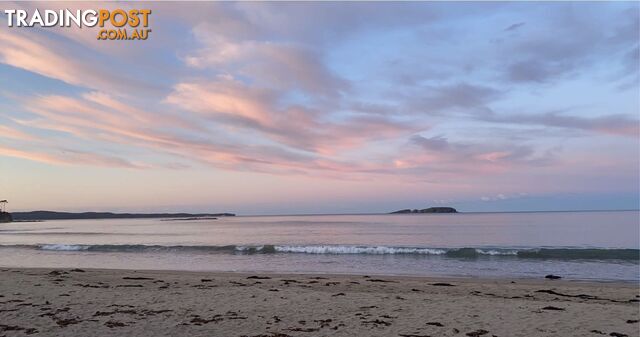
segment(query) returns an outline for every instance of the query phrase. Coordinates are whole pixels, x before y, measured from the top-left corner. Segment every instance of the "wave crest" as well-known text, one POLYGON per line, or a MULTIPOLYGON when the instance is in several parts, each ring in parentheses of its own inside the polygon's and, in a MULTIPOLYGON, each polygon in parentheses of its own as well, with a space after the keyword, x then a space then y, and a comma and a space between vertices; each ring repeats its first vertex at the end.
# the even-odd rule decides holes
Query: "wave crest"
POLYGON ((203 246, 176 245, 172 246, 154 245, 96 245, 74 244, 41 244, 39 245, 0 245, 0 248, 9 248, 32 249, 48 251, 59 251, 80 252, 84 251, 95 252, 171 252, 176 253, 187 252, 237 254, 333 254, 337 255, 352 254, 375 255, 394 255, 437 256, 451 258, 510 258, 533 259, 598 260, 623 260, 636 261, 640 260, 640 249, 575 248, 524 248, 520 249, 508 248, 475 248, 471 247, 455 248, 412 247, 379 245, 375 246, 353 245, 245 245, 203 246))

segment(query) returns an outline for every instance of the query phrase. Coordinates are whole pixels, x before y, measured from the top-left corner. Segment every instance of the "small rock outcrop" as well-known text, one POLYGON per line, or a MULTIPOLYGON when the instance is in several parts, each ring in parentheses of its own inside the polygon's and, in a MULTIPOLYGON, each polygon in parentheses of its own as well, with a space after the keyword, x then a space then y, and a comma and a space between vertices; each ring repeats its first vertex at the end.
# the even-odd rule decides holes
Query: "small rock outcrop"
POLYGON ((14 221, 10 213, 6 212, 0 212, 0 223, 5 223, 14 221))
POLYGON ((458 213, 458 212, 455 208, 449 207, 429 207, 431 208, 421 209, 404 209, 389 213, 392 214, 405 214, 426 213, 458 213))

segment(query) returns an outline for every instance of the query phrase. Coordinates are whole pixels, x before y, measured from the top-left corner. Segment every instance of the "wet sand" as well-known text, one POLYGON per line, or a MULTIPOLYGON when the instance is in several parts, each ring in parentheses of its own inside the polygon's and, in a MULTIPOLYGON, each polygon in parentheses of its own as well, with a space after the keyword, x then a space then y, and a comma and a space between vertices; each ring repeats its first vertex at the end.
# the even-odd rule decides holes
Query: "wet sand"
POLYGON ((316 336, 397 336, 402 337, 451 336, 639 336, 640 298, 638 284, 580 282, 560 280, 510 280, 338 275, 299 275, 208 273, 160 271, 52 269, 1 269, 0 274, 0 336, 243 336, 259 337, 316 336))

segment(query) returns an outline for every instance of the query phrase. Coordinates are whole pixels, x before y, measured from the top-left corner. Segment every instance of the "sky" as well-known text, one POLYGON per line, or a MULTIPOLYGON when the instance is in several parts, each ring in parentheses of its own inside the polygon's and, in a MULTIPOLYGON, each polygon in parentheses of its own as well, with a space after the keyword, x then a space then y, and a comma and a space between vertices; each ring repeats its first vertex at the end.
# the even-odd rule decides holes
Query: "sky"
POLYGON ((189 3, 2 3, 2 9, 150 8, 150 38, 146 41, 98 41, 97 28, 7 27, 6 16, 0 13, 0 199, 9 199, 8 210, 233 212, 242 214, 363 213, 451 205, 463 211, 638 209, 640 189, 640 2, 577 3, 489 2, 263 3, 259 2, 189 3))

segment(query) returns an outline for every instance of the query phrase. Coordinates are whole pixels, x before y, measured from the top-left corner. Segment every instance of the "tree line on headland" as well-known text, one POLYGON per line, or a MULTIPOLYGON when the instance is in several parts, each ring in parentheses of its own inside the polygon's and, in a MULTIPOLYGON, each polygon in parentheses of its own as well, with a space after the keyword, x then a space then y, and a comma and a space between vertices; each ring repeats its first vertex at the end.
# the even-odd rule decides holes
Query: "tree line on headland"
POLYGON ((101 212, 86 212, 78 213, 49 211, 32 211, 28 212, 14 212, 10 214, 8 212, 10 218, 12 217, 14 221, 25 221, 48 220, 61 220, 84 219, 102 219, 147 218, 192 218, 211 217, 234 216, 236 215, 232 213, 203 213, 199 214, 185 213, 123 213, 101 212))

